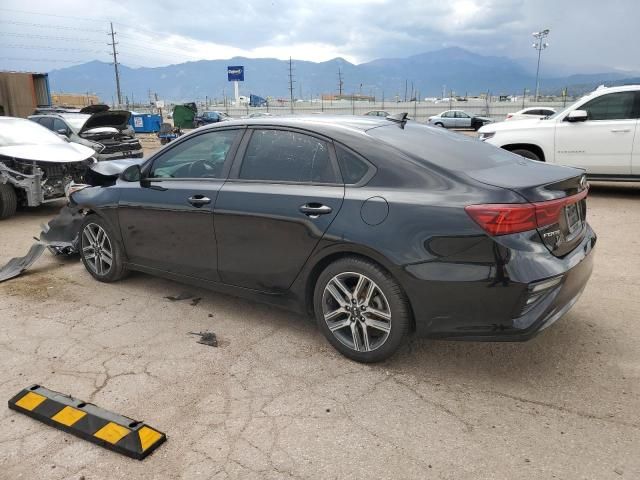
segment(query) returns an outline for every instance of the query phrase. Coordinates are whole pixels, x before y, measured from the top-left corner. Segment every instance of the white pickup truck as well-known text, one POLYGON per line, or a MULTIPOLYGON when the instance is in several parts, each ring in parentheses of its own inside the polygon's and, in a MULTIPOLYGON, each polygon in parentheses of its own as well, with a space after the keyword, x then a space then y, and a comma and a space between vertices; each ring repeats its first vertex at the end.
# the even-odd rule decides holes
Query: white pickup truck
POLYGON ((487 125, 479 129, 479 139, 531 159, 586 169, 588 177, 593 180, 640 181, 640 84, 608 88, 601 87, 562 111, 546 119, 524 120, 516 122, 504 122, 487 125))

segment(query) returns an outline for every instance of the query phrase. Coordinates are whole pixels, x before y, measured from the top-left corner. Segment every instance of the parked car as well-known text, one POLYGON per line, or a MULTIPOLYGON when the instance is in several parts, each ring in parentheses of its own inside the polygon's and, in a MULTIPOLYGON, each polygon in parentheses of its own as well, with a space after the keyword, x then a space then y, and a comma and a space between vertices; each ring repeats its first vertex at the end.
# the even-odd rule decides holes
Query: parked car
POLYGON ((83 145, 93 149, 95 158, 99 161, 128 158, 143 158, 143 147, 135 136, 135 132, 128 122, 132 114, 128 111, 114 110, 104 110, 93 113, 55 113, 32 115, 29 119, 66 138, 71 142, 83 145))
POLYGON ((274 115, 273 114, 269 112, 253 112, 240 118, 254 118, 271 117, 274 115))
POLYGON ((206 111, 201 114, 196 116, 193 121, 194 125, 196 128, 204 125, 229 120, 230 118, 226 113, 217 111, 206 111))
POLYGON ((0 220, 14 215, 19 205, 32 207, 65 197, 65 189, 72 181, 82 183, 88 166, 94 163, 94 150, 82 145, 68 142, 40 125, 25 119, 9 117, 0 117, 0 220))
POLYGON ((479 138, 491 144, 528 158, 545 162, 585 168, 590 179, 600 180, 640 181, 640 129, 638 125, 640 117, 640 84, 620 87, 600 88, 584 97, 564 110, 548 118, 513 122, 506 122, 485 126, 480 131, 479 138))
POLYGON ((526 160, 473 139, 396 117, 389 119, 326 115, 237 120, 201 128, 179 138, 145 161, 123 160, 121 173, 71 194, 71 203, 78 208, 92 208, 81 229, 82 262, 92 276, 102 282, 119 281, 129 270, 139 270, 286 307, 314 316, 322 332, 336 349, 353 360, 371 362, 388 358, 411 332, 436 338, 487 340, 526 340, 558 319, 576 302, 590 275, 596 236, 585 219, 587 186, 581 170, 526 160))
POLYGON ((555 109, 548 107, 529 107, 516 112, 507 114, 505 121, 510 121, 532 119, 536 118, 541 119, 548 117, 556 113, 555 109))
POLYGON ((374 110, 367 112, 363 115, 368 116, 386 117, 390 115, 390 113, 386 111, 380 110, 374 110))
POLYGON ((447 128, 470 128, 477 130, 484 125, 493 122, 489 117, 473 116, 461 110, 449 110, 428 118, 428 123, 435 126, 447 128))

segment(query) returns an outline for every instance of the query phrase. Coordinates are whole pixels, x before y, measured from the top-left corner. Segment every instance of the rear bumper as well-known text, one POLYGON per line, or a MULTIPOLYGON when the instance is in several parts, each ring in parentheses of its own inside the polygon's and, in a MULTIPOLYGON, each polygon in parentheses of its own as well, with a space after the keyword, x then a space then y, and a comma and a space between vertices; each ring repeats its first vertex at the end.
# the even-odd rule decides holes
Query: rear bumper
MULTIPOLYGON (((416 333, 423 337, 475 341, 523 341, 528 340, 563 316, 576 303, 583 291, 592 272, 594 249, 597 237, 591 228, 587 227, 588 231, 579 246, 564 258, 557 258, 544 251, 527 252, 509 251, 509 260, 502 277, 495 273, 501 268, 495 265, 486 267, 487 277, 481 278, 477 271, 463 263, 447 264, 448 271, 444 276, 457 278, 453 281, 439 282, 438 287, 451 293, 435 297, 422 292, 423 301, 416 295, 415 284, 408 289, 416 320, 416 333), (523 309, 531 283, 558 276, 562 276, 562 281, 536 302, 527 310, 523 309), (430 298, 434 305, 428 304, 430 298)), ((430 286, 422 285, 431 290, 435 282, 429 282, 430 286)))

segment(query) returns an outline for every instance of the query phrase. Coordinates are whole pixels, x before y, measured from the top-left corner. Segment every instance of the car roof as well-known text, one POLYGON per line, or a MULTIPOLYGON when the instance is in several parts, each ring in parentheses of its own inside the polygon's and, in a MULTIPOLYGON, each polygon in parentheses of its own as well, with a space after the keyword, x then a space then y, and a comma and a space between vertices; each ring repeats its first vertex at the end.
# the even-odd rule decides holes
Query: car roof
POLYGON ((226 128, 230 126, 270 126, 296 128, 313 131, 329 137, 333 137, 337 134, 350 134, 363 133, 372 128, 393 124, 393 122, 381 117, 376 117, 337 115, 321 115, 301 115, 261 117, 253 118, 228 120, 221 125, 214 125, 203 127, 211 129, 220 128, 226 128))

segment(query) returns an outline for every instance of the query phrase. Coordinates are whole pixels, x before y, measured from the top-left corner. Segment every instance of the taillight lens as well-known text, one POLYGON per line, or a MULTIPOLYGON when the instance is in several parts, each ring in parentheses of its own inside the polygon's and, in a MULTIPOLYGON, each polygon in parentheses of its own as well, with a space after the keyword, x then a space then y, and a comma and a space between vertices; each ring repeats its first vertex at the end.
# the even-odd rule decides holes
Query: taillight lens
POLYGON ((587 196, 588 190, 586 189, 575 195, 555 200, 531 203, 515 204, 495 204, 473 205, 465 207, 465 212, 488 233, 495 236, 522 232, 532 230, 557 223, 565 206, 578 202, 587 196))

